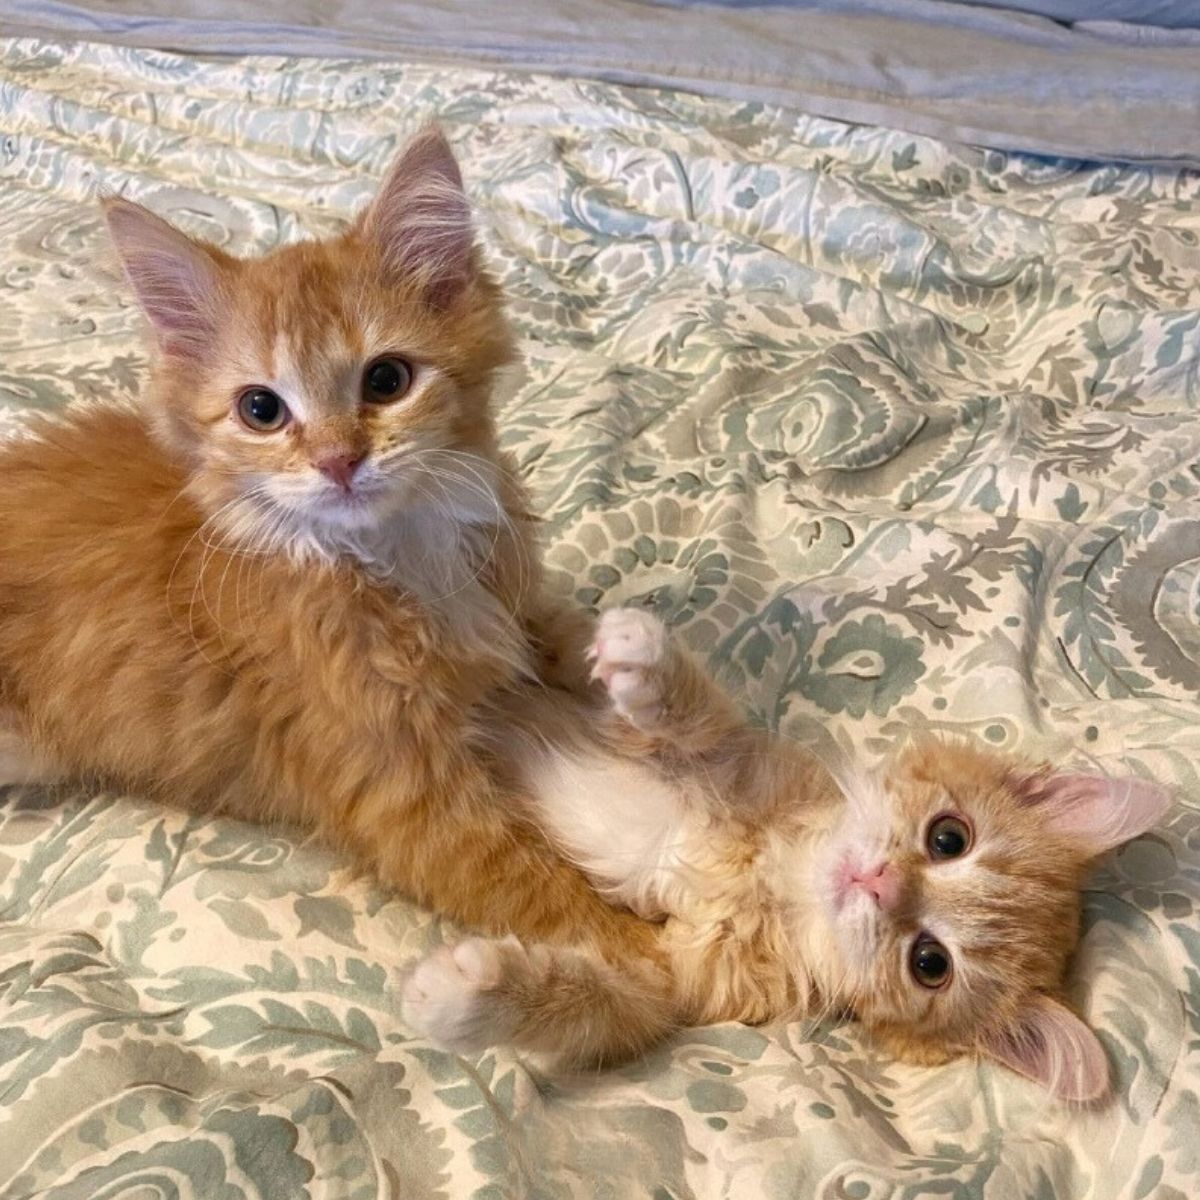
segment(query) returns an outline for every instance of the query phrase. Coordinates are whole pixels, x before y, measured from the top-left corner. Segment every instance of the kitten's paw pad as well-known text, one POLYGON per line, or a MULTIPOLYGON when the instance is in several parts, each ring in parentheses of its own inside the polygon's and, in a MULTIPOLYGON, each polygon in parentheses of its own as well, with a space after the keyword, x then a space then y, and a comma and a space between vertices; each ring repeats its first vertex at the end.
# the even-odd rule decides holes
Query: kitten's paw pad
POLYGON ((651 666, 661 661, 666 650, 668 635, 666 628, 660 619, 643 609, 628 607, 607 610, 600 616, 589 656, 595 664, 594 675, 603 678, 606 670, 634 666, 651 666))
POLYGON ((504 969, 500 946, 484 939, 470 938, 452 947, 442 947, 419 962, 404 985, 402 996, 402 1016, 412 1029, 442 1044, 461 1050, 479 1050, 503 1040, 505 1035, 499 1017, 501 1008, 496 991, 503 979, 504 969))
POLYGON ((601 617, 589 655, 593 663, 593 678, 601 680, 607 689, 614 708, 623 717, 642 729, 652 725, 663 715, 661 683, 656 670, 666 656, 668 641, 667 629, 658 618, 643 610, 632 608, 619 608, 605 612, 601 617))

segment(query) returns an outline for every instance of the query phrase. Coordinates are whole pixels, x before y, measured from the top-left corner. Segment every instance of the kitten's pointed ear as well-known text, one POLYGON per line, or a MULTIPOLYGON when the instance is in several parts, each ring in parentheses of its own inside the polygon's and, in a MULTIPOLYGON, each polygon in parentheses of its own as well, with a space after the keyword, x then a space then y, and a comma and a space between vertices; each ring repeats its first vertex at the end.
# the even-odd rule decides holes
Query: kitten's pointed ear
POLYGON ((360 231, 375 244, 389 273, 416 281, 424 290, 429 303, 438 308, 448 307, 471 281, 474 239, 469 206, 457 161, 442 132, 431 125, 407 143, 387 175, 377 195, 360 220, 360 231))
POLYGON ((1040 994, 1025 1009, 1015 1027, 987 1034, 979 1049, 984 1055, 1045 1086, 1059 1099, 1074 1102, 1088 1102, 1100 1099, 1108 1092, 1109 1070, 1107 1058, 1097 1036, 1063 1004, 1040 994))
POLYGON ((103 201, 104 214, 125 273, 135 291, 141 308, 154 328, 164 352, 182 357, 199 358, 214 338, 220 305, 221 269, 216 254, 138 204, 118 197, 103 201))
POLYGON ((1042 806, 1053 830, 1081 844, 1090 855, 1099 855, 1141 834, 1158 823, 1170 806, 1170 793, 1160 785, 1135 777, 1108 777, 1080 774, 1048 772, 1022 776, 1013 781, 1017 793, 1025 801, 1042 806))

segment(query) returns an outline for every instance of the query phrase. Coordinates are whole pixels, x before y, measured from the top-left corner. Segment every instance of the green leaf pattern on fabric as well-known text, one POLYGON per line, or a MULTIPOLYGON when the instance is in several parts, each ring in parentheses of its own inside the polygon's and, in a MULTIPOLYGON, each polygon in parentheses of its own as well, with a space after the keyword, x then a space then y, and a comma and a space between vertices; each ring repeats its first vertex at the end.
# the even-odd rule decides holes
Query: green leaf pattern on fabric
POLYGON ((1163 829, 1116 854, 1093 883, 1071 994, 1104 1036, 1118 1099, 1102 1111, 1064 1112, 1009 1074, 981 1066, 912 1069, 880 1057, 852 1027, 801 1024, 692 1030, 622 1071, 575 1081, 550 1080, 505 1050, 466 1061, 413 1038, 399 1020, 398 984, 405 966, 444 935, 437 920, 373 888, 312 843, 235 823, 184 817, 125 796, 0 793, 0 1193, 6 1197, 480 1197, 970 1197, 1185 1197, 1200 1194, 1200 933, 1200 251, 1200 176, 1168 170, 1080 164, 980 151, 765 107, 581 81, 443 67, 283 59, 205 61, 126 48, 0 41, 0 423, 15 430, 25 412, 135 393, 146 368, 131 297, 112 272, 92 193, 101 186, 144 201, 190 230, 242 253, 336 228, 364 201, 400 140, 437 117, 461 153, 491 265, 507 290, 526 363, 504 382, 502 430, 546 517, 550 585, 584 607, 640 602, 658 610, 764 722, 829 754, 878 755, 910 729, 963 734, 1004 750, 1157 776, 1179 788, 1180 802, 1163 829))

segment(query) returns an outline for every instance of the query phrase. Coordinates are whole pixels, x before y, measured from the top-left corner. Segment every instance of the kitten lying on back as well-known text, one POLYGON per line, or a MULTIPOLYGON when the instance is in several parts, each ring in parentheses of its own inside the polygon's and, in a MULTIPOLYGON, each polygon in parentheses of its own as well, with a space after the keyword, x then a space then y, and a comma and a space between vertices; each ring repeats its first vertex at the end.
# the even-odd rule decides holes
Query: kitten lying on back
POLYGON ((149 388, 137 406, 95 405, 29 424, 29 435, 0 446, 0 783, 79 776, 205 810, 312 826, 395 887, 476 927, 547 937, 585 927, 598 942, 652 939, 641 921, 606 904, 499 792, 485 738, 515 683, 544 689, 551 673, 546 651, 566 621, 541 602, 525 494, 498 451, 489 403, 493 375, 513 352, 495 288, 481 269, 459 171, 445 139, 431 130, 410 143, 359 220, 341 237, 286 246, 246 261, 189 238, 130 201, 110 200, 106 215, 127 276, 155 333, 157 352, 149 388))
POLYGON ((934 1064, 964 1054, 989 1057, 1041 1082, 1065 1100, 1092 1100, 1107 1090, 1108 1068, 1099 1041, 1062 999, 1067 962, 1078 940, 1081 884, 1092 859, 1152 826, 1166 809, 1166 793, 1145 781, 1031 770, 993 754, 932 741, 901 753, 882 777, 848 781, 844 793, 812 756, 748 727, 714 683, 640 610, 614 610, 602 619, 592 653, 613 705, 608 720, 583 737, 580 721, 556 728, 543 719, 535 739, 514 743, 513 763, 553 840, 617 903, 663 922, 655 963, 631 945, 622 961, 580 939, 575 949, 472 938, 421 962, 405 987, 405 1016, 416 1028, 465 1050, 507 1040, 577 1066, 618 1060, 646 1048, 676 1025, 851 1012, 890 1050, 909 1060, 934 1064))

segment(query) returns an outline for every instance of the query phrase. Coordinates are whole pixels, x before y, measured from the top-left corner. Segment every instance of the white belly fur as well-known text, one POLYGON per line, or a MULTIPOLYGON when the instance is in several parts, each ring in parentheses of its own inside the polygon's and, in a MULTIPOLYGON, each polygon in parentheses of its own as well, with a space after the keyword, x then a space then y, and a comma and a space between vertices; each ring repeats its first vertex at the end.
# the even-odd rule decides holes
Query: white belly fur
POLYGON ((652 918, 678 912, 684 894, 688 891, 688 851, 704 833, 704 819, 686 801, 679 788, 649 767, 596 753, 572 757, 549 749, 528 766, 528 781, 537 803, 541 822, 555 843, 613 900, 624 904, 643 917, 652 918))

